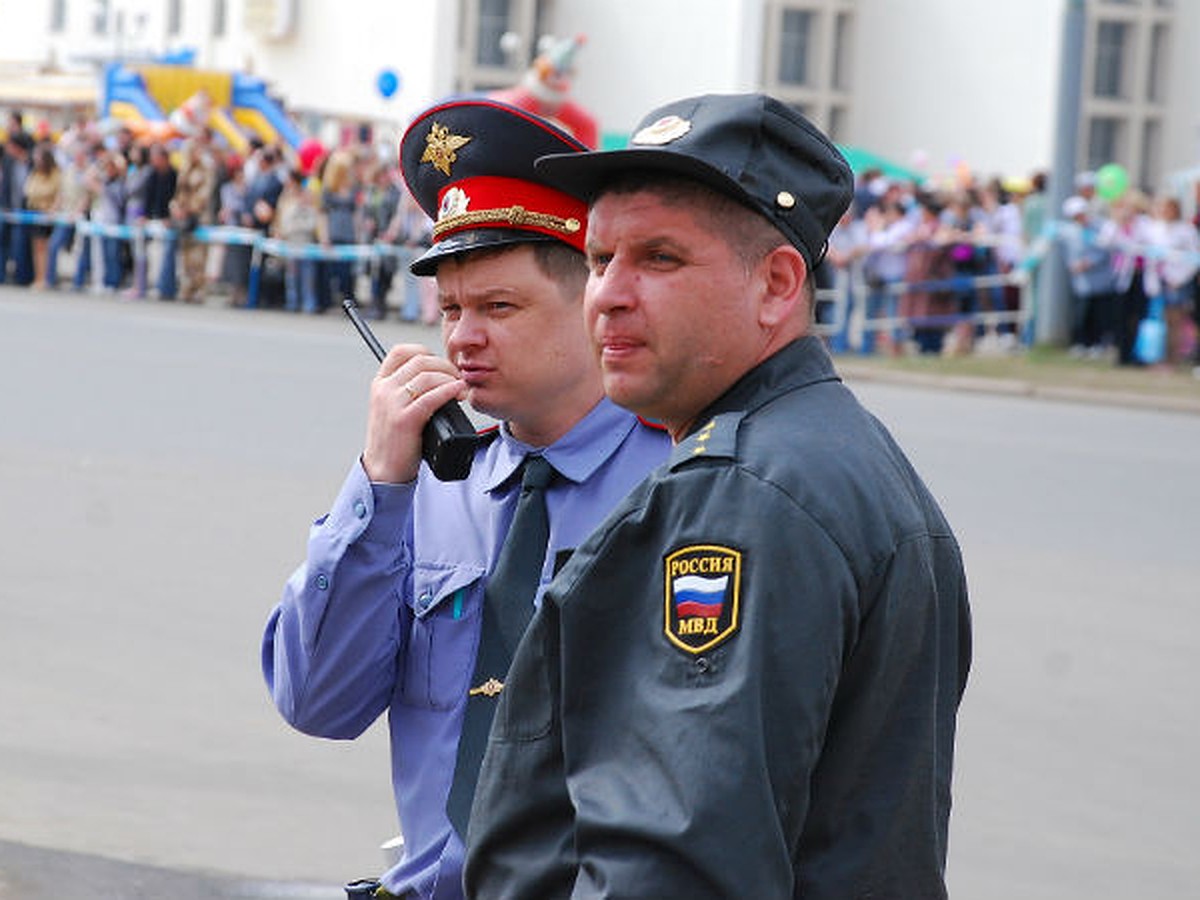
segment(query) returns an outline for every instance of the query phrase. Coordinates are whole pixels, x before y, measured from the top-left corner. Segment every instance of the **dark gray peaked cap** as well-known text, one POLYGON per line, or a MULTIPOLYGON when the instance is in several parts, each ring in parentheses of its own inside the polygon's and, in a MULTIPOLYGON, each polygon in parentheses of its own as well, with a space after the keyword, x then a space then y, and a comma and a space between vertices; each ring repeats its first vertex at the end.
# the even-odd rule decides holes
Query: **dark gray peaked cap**
POLYGON ((777 227, 803 255, 810 270, 824 257, 829 234, 853 199, 853 175, 848 163, 831 141, 798 111, 763 93, 730 95, 705 95, 672 102, 649 113, 639 124, 625 149, 542 156, 534 167, 547 183, 590 202, 616 174, 634 170, 658 170, 692 178, 729 196, 756 211, 777 227))

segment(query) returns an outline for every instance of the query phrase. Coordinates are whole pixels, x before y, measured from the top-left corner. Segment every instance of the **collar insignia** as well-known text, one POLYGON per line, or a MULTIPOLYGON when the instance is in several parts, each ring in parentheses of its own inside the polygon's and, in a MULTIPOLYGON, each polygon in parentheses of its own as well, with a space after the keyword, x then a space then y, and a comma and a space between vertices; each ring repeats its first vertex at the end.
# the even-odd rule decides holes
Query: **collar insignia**
POLYGON ((699 455, 707 453, 708 449, 708 442, 712 435, 716 425, 716 418, 709 421, 705 426, 696 433, 692 450, 693 455, 699 455))
POLYGON ((437 169, 447 176, 451 175, 451 166, 457 159, 456 151, 470 141, 471 137, 451 134, 448 127, 433 122, 429 133, 426 138, 426 147, 420 161, 421 163, 430 162, 437 169))
POLYGON ((742 552, 729 547, 705 544, 681 547, 664 558, 665 589, 664 612, 664 632, 667 639, 674 646, 694 655, 713 649, 734 635, 739 625, 740 587, 742 552))
POLYGON ((671 142, 687 134, 691 128, 691 122, 676 115, 670 115, 661 118, 638 131, 631 140, 631 144, 646 145, 663 145, 671 142))

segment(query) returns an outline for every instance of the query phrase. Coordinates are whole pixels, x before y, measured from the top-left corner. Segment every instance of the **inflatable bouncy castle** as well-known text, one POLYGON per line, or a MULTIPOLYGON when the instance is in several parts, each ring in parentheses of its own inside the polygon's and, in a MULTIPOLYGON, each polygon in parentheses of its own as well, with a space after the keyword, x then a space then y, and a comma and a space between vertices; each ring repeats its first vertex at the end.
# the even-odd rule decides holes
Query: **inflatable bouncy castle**
POLYGON ((269 95, 265 84, 261 79, 237 73, 200 70, 180 65, 132 65, 112 64, 105 69, 99 113, 102 118, 114 118, 128 125, 135 134, 162 139, 188 136, 207 124, 234 150, 244 153, 248 145, 248 135, 256 134, 266 143, 285 143, 296 149, 304 137, 277 100, 269 95))

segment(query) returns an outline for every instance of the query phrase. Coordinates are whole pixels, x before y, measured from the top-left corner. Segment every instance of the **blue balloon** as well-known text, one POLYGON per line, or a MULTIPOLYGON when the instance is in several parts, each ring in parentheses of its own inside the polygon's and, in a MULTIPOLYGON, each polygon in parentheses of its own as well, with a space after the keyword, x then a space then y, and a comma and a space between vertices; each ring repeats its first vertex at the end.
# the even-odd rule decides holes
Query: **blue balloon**
POLYGON ((383 98, 387 99, 394 95, 399 87, 400 81, 399 77, 396 72, 390 69, 384 69, 378 74, 376 84, 378 91, 383 98))

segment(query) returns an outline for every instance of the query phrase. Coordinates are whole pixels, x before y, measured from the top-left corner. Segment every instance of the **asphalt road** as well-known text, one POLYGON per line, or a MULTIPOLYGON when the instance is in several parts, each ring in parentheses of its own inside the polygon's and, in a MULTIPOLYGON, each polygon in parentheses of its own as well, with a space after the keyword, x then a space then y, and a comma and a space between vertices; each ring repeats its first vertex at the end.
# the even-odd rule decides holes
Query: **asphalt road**
MULTIPOLYGON (((315 317, 30 292, 0 288, 0 785, 0 898, 30 900, 80 893, 107 898, 340 897, 340 883, 381 869, 380 844, 394 834, 385 735, 378 725, 356 743, 323 742, 294 733, 274 714, 257 663, 261 629, 283 581, 302 556, 308 521, 322 513, 359 450, 373 360, 340 314, 315 317)), ((854 386, 909 450, 958 531, 966 555, 977 631, 975 665, 961 716, 948 878, 955 898, 1043 900, 1190 897, 1200 879, 1197 857, 1200 735, 1195 693, 1200 667, 1192 646, 1200 619, 1200 416, 874 384, 854 386)), ((436 331, 387 323, 377 329, 385 344, 409 336, 436 343, 436 331)))

